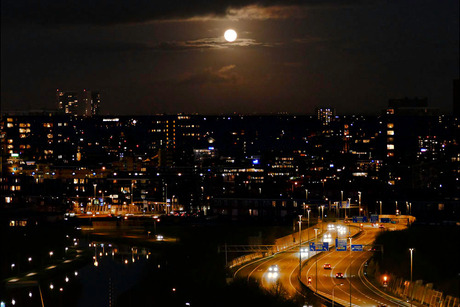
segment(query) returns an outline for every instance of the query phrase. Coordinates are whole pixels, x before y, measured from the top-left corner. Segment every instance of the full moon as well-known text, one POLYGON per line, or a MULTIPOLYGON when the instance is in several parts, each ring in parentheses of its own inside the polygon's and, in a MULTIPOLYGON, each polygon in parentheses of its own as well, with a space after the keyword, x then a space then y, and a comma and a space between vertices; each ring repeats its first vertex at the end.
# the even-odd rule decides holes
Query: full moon
POLYGON ((237 37, 237 33, 233 29, 229 29, 225 31, 224 36, 225 40, 229 42, 231 42, 235 41, 237 37))

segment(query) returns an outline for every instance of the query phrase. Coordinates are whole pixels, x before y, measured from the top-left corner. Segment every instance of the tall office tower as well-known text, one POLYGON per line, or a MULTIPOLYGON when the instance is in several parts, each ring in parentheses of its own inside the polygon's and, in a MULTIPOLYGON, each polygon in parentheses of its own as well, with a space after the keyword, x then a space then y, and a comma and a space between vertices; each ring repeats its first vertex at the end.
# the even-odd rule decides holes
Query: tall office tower
POLYGON ((92 92, 91 97, 91 114, 92 116, 101 114, 100 113, 100 110, 101 96, 99 92, 92 92))
POLYGON ((78 96, 76 92, 66 92, 57 90, 56 96, 58 109, 61 113, 78 115, 79 111, 79 103, 78 96))
POLYGON ((82 100, 84 108, 83 114, 86 116, 92 116, 99 115, 101 98, 99 92, 89 91, 85 89, 82 94, 82 100))
POLYGON ((331 122, 335 115, 335 109, 333 108, 328 107, 325 107, 321 108, 316 108, 316 113, 318 120, 320 120, 321 121, 323 125, 329 125, 330 121, 331 122))
POLYGON ((460 79, 454 79, 453 82, 453 115, 456 117, 460 117, 460 83, 459 81, 460 79))

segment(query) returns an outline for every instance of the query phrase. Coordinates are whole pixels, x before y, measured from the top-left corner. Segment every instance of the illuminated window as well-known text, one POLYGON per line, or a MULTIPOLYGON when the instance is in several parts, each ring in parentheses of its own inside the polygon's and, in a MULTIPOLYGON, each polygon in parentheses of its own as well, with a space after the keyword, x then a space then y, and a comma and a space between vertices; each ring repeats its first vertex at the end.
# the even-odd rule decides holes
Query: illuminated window
POLYGON ((387 133, 387 135, 394 135, 394 130, 388 130, 387 133))
POLYGON ((394 150, 394 144, 387 144, 387 150, 394 150))
POLYGON ((7 127, 10 128, 14 127, 14 124, 10 123, 7 123, 7 127))
POLYGON ((392 129, 394 128, 394 124, 392 123, 388 123, 387 126, 387 128, 392 129))

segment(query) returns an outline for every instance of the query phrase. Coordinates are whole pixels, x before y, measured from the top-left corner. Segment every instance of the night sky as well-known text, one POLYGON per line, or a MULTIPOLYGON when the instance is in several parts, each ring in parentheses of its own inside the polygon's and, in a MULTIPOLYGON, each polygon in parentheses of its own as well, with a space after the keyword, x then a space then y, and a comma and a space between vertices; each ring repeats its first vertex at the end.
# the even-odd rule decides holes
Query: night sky
POLYGON ((215 113, 311 113, 316 106, 334 106, 338 113, 376 113, 385 107, 389 98, 427 97, 431 107, 439 107, 442 112, 450 113, 452 104, 452 80, 459 77, 459 0, 330 0, 238 1, 180 0, 159 1, 139 0, 104 1, 100 0, 1 0, 1 112, 54 109, 56 90, 100 90, 102 97, 102 114, 215 113), (238 39, 232 43, 224 42, 223 33, 228 27, 238 31, 238 39))

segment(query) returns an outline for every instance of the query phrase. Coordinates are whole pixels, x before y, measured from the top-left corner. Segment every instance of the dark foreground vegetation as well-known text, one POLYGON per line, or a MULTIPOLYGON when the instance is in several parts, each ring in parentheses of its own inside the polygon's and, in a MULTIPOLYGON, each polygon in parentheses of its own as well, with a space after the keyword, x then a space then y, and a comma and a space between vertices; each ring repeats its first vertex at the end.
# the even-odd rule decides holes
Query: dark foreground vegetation
POLYGON ((460 297, 460 245, 458 244, 460 236, 460 226, 446 226, 418 225, 416 224, 411 227, 402 231, 385 231, 376 239, 376 244, 383 244, 384 248, 384 254, 375 254, 374 259, 378 264, 379 269, 381 273, 390 273, 410 280, 410 255, 409 248, 414 248, 413 257, 413 280, 422 280, 426 283, 433 283, 435 289, 456 297, 460 297))

